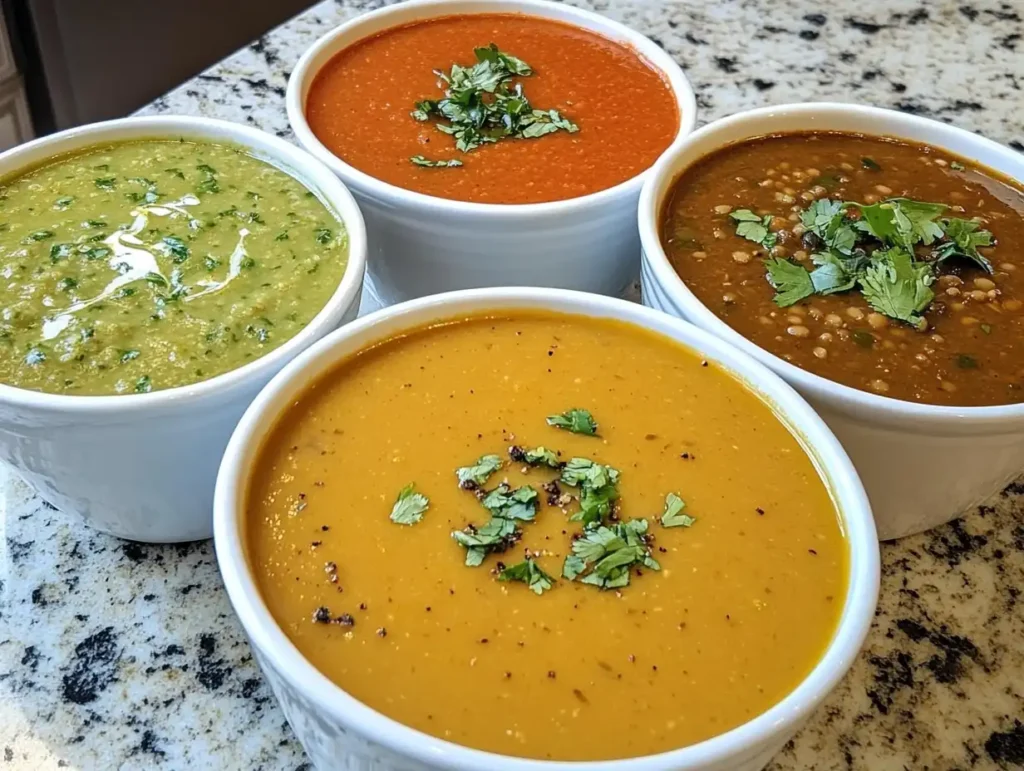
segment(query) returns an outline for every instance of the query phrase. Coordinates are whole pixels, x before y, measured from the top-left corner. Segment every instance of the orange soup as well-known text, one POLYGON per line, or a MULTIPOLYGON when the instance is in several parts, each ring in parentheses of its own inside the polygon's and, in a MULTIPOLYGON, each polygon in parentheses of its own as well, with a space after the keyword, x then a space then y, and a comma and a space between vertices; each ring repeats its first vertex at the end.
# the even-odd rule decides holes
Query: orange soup
POLYGON ((537 759, 596 760, 643 756, 699 742, 748 721, 785 697, 814 667, 834 633, 847 591, 848 548, 833 501, 810 458, 768 405, 728 374, 666 338, 615 321, 515 312, 502 317, 468 317, 385 341, 339 364, 294 403, 264 441, 247 491, 247 555, 271 614, 304 656, 333 682, 381 713, 431 735, 482 750, 537 759))
POLYGON ((394 28, 363 40, 340 52, 321 69, 311 86, 305 108, 311 130, 324 145, 350 165, 389 184, 438 197, 485 203, 518 204, 570 199, 605 189, 630 179, 653 164, 679 131, 677 103, 663 75, 631 49, 586 30, 543 18, 511 14, 476 14, 443 17, 394 28))

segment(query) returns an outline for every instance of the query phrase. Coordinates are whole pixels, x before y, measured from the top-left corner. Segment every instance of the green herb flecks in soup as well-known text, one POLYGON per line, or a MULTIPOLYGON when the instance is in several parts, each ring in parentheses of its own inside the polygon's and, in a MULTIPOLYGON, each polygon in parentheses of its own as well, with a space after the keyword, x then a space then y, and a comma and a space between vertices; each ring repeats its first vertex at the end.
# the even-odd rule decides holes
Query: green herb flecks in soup
POLYGON ((339 283, 347 261, 347 240, 341 224, 317 197, 289 175, 235 147, 183 141, 151 140, 91 148, 0 183, 0 383, 54 393, 85 394, 140 393, 198 382, 242 366, 276 348, 299 332, 323 307, 339 283))

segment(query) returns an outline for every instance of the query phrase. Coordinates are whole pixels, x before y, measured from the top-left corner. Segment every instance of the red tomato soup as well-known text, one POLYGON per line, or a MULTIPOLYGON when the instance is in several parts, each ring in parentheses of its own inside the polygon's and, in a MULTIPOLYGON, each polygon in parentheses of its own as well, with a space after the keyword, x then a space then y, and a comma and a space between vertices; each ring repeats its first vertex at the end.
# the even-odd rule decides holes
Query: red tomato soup
POLYGON ((341 51, 316 74, 305 105, 310 129, 327 148, 353 167, 393 185, 442 198, 485 203, 520 204, 562 200, 590 194, 626 181, 651 166, 677 134, 680 118, 676 100, 663 75, 630 48, 583 29, 547 19, 513 14, 479 14, 442 17, 390 29, 341 51), (471 72, 467 82, 492 113, 492 122, 470 136, 484 137, 478 146, 457 148, 458 134, 446 133, 468 125, 458 107, 468 92, 453 65, 470 68, 484 60, 493 57, 495 68, 471 72), (530 109, 516 113, 517 102, 502 100, 502 95, 528 99, 530 109), (443 105, 447 88, 455 105, 456 117, 443 105), (426 99, 435 109, 412 115, 426 99), (491 46, 492 55, 476 53, 491 46), (422 164, 454 163, 450 166, 417 165, 422 164))

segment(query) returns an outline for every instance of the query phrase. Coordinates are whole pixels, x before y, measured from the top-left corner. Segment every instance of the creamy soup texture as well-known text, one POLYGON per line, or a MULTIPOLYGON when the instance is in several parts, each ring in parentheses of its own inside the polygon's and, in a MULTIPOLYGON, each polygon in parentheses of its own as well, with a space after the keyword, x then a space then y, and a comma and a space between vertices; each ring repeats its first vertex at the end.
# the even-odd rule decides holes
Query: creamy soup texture
POLYGON ((288 174, 234 147, 174 140, 149 140, 94 147, 0 182, 0 382, 28 389, 67 394, 111 394, 142 393, 201 381, 246 364, 289 340, 317 314, 338 286, 347 261, 347 240, 341 223, 315 195, 288 174))
POLYGON ((665 338, 616 322, 569 316, 516 312, 464 319, 398 336, 343 362, 299 398, 265 440, 251 478, 247 501, 247 549, 260 588, 274 618, 310 663, 356 698, 408 726, 469 747, 536 759, 591 760, 641 756, 697 742, 741 724, 778 702, 809 672, 829 643, 845 600, 849 552, 832 499, 808 456, 767 405, 722 370, 665 338), (582 459, 598 462, 618 484, 599 526, 641 530, 636 561, 607 589, 567 571, 569 554, 601 537, 597 521, 587 528, 577 519, 583 488, 559 482, 582 459), (503 481, 533 517, 511 521, 521 535, 503 552, 485 554, 479 567, 453 534, 484 535, 503 481), (669 493, 686 502, 663 522, 669 493), (595 436, 557 426, 587 429, 582 410, 597 423, 595 436), (493 453, 502 464, 490 474, 478 460, 493 453))

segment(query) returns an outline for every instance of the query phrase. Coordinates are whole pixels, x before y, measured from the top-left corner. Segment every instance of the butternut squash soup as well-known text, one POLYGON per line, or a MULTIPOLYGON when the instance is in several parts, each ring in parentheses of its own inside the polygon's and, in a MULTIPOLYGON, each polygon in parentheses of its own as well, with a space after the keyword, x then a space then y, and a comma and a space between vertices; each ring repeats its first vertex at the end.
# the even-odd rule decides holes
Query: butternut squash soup
POLYGON ((832 498, 808 455, 767 404, 730 375, 671 340, 620 322, 576 316, 515 311, 493 317, 462 318, 386 340, 340 363, 290 406, 261 447, 247 491, 245 538, 251 567, 272 616, 304 656, 337 685, 381 713, 431 735, 481 750, 537 759, 596 760, 643 756, 699 742, 746 722, 779 701, 809 673, 830 642, 845 601, 849 551, 832 498))
POLYGON ((384 182, 437 197, 484 203, 517 204, 563 200, 603 190, 630 179, 650 167, 678 133, 681 116, 665 77, 631 48, 584 29, 548 19, 517 14, 480 14, 439 17, 389 29, 360 41, 337 54, 318 73, 309 90, 304 110, 311 130, 328 149, 350 165, 384 182))

